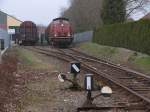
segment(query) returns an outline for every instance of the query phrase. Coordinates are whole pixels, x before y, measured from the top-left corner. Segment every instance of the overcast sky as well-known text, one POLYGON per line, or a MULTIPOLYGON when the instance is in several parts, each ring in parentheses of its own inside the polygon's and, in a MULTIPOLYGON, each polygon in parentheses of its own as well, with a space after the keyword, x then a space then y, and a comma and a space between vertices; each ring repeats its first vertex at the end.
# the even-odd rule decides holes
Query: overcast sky
MULTIPOLYGON (((0 0, 0 9, 5 12, 16 17, 17 18, 23 21, 28 20, 34 21, 37 24, 41 24, 48 25, 51 21, 53 19, 60 16, 61 8, 67 8, 69 5, 69 0, 0 0)), ((144 14, 140 12, 135 14, 134 14, 133 18, 136 20, 140 18, 145 15, 144 14)))
POLYGON ((25 20, 29 20, 33 21, 38 24, 42 24, 47 25, 53 19, 57 17, 59 17, 61 8, 64 7, 68 7, 69 5, 69 0, 0 0, 0 9, 5 12, 9 14, 14 16, 23 21, 25 20))

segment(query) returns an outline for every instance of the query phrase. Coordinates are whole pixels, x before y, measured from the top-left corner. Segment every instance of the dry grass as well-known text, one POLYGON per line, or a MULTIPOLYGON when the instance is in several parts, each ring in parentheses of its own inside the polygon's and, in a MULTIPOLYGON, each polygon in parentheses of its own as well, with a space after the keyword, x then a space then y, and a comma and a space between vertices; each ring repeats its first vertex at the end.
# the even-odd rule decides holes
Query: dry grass
POLYGON ((81 51, 85 51, 87 53, 91 55, 93 55, 100 58, 105 58, 103 59, 109 60, 115 63, 119 64, 132 65, 130 66, 137 70, 141 71, 145 73, 150 74, 150 56, 148 55, 143 54, 141 53, 126 49, 122 48, 113 47, 109 46, 104 46, 93 43, 85 43, 80 45, 79 46, 79 47, 81 51))
POLYGON ((36 53, 22 48, 17 48, 17 54, 21 63, 26 66, 34 69, 49 69, 52 67, 50 65, 46 63, 41 60, 41 57, 37 56, 40 55, 36 53))
POLYGON ((13 93, 12 88, 16 81, 15 80, 15 76, 14 78, 13 72, 16 72, 17 70, 17 58, 15 54, 13 53, 11 52, 13 51, 10 51, 4 55, 3 58, 2 64, 0 64, 0 110, 1 112, 5 111, 4 105, 8 103, 7 102, 13 101, 12 100, 14 97, 14 91, 13 93))

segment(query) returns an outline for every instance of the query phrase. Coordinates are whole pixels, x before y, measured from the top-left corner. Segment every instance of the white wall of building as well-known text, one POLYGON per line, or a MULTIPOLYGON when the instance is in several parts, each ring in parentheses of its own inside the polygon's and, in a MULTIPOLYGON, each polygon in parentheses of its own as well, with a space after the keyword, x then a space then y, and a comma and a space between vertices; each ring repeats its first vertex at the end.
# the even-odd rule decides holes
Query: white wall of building
POLYGON ((5 51, 10 45, 10 38, 7 31, 6 31, 2 29, 0 29, 0 39, 4 39, 4 47, 5 49, 1 52, 2 54, 4 50, 5 51))

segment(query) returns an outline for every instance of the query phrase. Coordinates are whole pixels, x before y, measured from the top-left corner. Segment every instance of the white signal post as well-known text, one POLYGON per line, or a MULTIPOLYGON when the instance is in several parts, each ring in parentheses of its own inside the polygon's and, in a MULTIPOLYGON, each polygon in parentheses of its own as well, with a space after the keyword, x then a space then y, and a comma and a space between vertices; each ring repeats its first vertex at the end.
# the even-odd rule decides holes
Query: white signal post
POLYGON ((91 82, 92 84, 91 79, 90 77, 87 77, 87 88, 86 86, 87 90, 91 90, 92 89, 91 86, 91 82))
POLYGON ((80 70, 74 63, 72 66, 77 73, 81 72, 80 71, 80 70))
POLYGON ((80 72, 80 62, 71 62, 70 66, 71 64, 70 68, 71 67, 70 73, 74 74, 73 75, 73 80, 74 84, 73 82, 73 88, 78 88, 79 83, 78 85, 77 80, 77 76, 80 72))
POLYGON ((101 93, 97 95, 93 97, 92 98, 93 84, 94 86, 93 74, 86 74, 85 77, 85 89, 87 92, 87 99, 85 104, 92 106, 93 105, 92 101, 93 103, 93 100, 102 95, 102 96, 106 97, 110 97, 112 93, 112 89, 110 87, 106 86, 102 87, 100 92, 101 93))
POLYGON ((91 74, 87 74, 85 78, 85 89, 88 91, 92 91, 93 87, 93 75, 91 74))
POLYGON ((71 64, 70 68, 71 66, 71 73, 75 74, 76 76, 79 72, 80 74, 80 62, 71 62, 70 66, 71 64))

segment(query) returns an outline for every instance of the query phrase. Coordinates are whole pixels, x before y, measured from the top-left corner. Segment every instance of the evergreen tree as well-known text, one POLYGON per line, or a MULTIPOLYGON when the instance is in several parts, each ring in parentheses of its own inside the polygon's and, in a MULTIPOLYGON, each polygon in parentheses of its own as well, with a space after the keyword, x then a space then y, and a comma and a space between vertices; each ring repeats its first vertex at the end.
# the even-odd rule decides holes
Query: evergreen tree
POLYGON ((125 21, 126 11, 126 5, 124 0, 103 0, 103 6, 101 14, 102 19, 104 24, 111 24, 123 22, 125 21))

